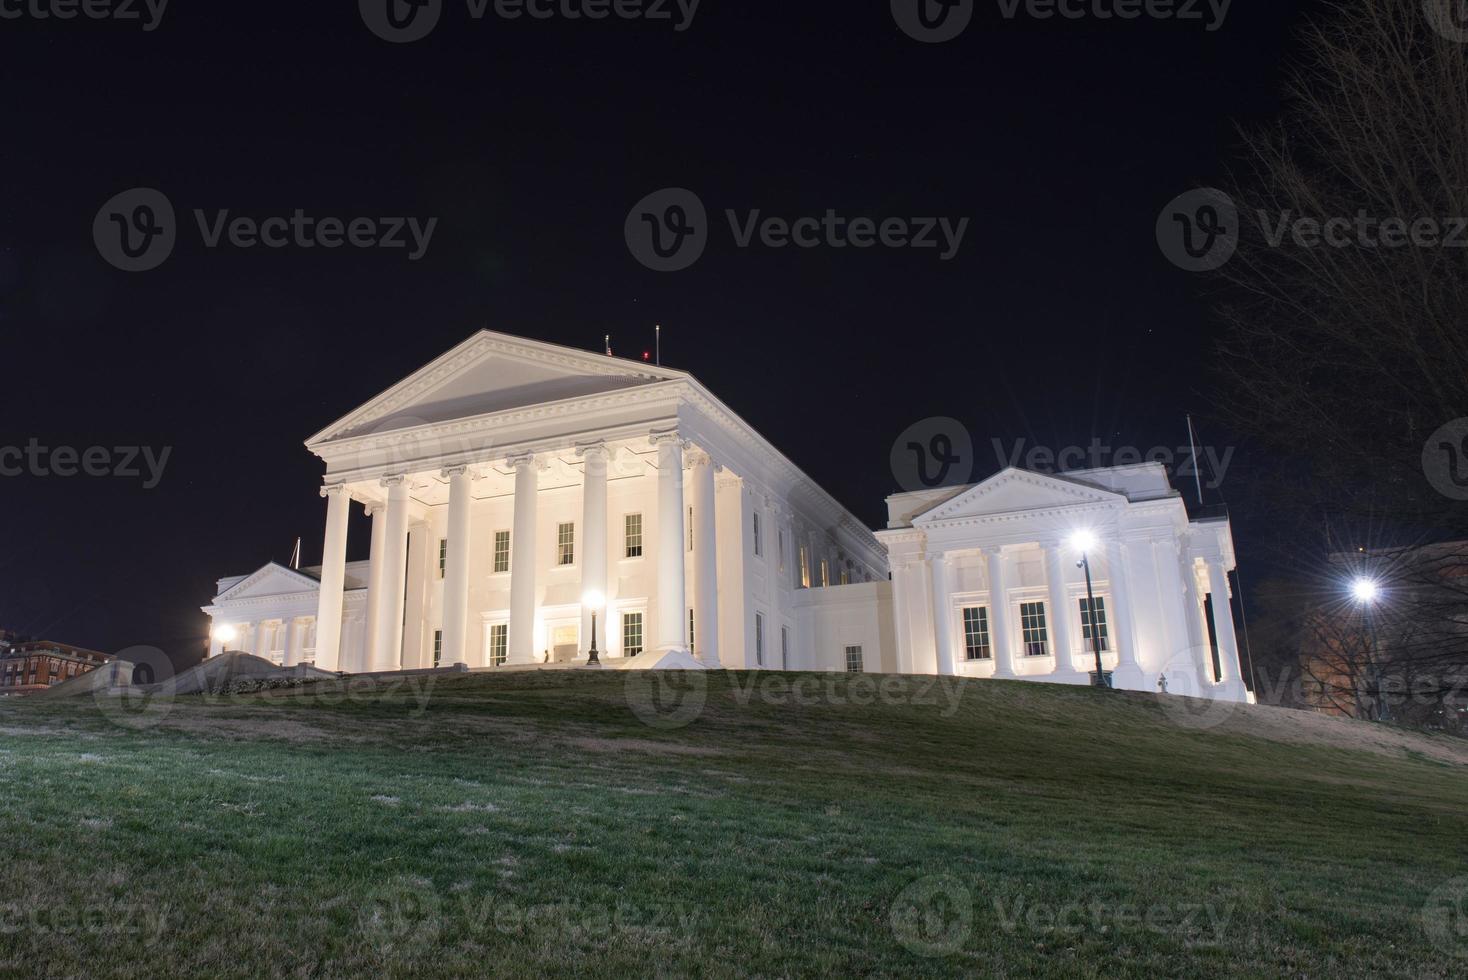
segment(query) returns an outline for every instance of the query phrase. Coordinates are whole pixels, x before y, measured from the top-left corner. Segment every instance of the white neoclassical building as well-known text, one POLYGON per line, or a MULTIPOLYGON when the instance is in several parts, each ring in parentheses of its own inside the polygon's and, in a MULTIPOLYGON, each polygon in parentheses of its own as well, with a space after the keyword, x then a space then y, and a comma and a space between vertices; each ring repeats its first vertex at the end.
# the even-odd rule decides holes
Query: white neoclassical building
POLYGON ((608 666, 947 673, 1085 683, 1090 631, 1081 620, 1094 608, 1106 668, 1123 688, 1185 692, 1244 699, 1229 606, 1210 632, 1203 597, 1226 591, 1234 554, 1227 521, 1191 521, 1161 466, 1136 466, 1049 477, 1010 469, 977 486, 900 494, 889 499, 890 525, 876 536, 687 372, 481 331, 308 440, 307 447, 325 462, 323 564, 298 570, 275 564, 222 580, 210 606, 212 654, 241 649, 280 662, 356 673, 444 667, 479 669, 587 661, 596 614, 596 646, 608 666), (349 515, 359 505, 370 519, 370 558, 347 562, 349 515), (1081 529, 1100 541, 1090 558, 1094 607, 1067 548, 1081 529))

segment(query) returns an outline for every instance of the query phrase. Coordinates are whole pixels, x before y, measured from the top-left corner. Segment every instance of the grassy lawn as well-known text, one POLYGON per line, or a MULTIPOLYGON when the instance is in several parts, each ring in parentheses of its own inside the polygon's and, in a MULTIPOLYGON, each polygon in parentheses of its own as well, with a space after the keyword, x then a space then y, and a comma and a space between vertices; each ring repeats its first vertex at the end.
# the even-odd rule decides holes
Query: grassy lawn
POLYGON ((952 683, 923 692, 929 682, 824 676, 742 674, 686 675, 677 696, 648 674, 543 671, 426 678, 225 698, 184 696, 123 717, 117 703, 37 697, 0 703, 0 976, 634 975, 1353 976, 1460 977, 1468 967, 1468 929, 1444 909, 1468 894, 1468 768, 1432 743, 1374 746, 1358 742, 1352 723, 1321 722, 1295 733, 1266 709, 1241 709, 1218 729, 1182 727, 1151 698, 1015 682, 952 683), (804 698, 786 696, 786 684, 804 676, 804 698))

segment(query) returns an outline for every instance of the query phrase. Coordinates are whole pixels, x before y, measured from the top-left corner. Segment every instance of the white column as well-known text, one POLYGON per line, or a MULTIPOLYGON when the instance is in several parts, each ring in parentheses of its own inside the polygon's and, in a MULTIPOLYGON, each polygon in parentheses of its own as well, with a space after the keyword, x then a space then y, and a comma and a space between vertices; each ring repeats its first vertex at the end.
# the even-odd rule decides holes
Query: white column
POLYGON ((299 659, 299 627, 296 618, 286 618, 281 627, 284 631, 283 652, 283 667, 294 667, 299 659))
POLYGON ((1212 611, 1215 635, 1217 639, 1221 679, 1220 684, 1234 685, 1240 678, 1238 644, 1231 606, 1227 571, 1220 561, 1210 560, 1207 564, 1212 602, 1212 611))
POLYGON ((1065 568, 1067 556, 1063 545, 1057 542, 1045 546, 1046 571, 1050 606, 1051 647, 1055 662, 1053 670, 1054 674, 1069 674, 1075 671, 1070 615, 1069 596, 1065 581, 1065 568))
POLYGON ((1165 645, 1162 671, 1167 678, 1170 693, 1196 695, 1202 678, 1198 676, 1197 645, 1192 636, 1185 606, 1189 592, 1182 579, 1183 572, 1176 543, 1167 539, 1158 539, 1153 542, 1153 558, 1165 628, 1165 645))
POLYGON ((472 476, 465 465, 442 470, 449 483, 449 496, 443 602, 442 665, 468 664, 466 638, 469 582, 470 512, 472 476))
POLYGON ((538 470, 534 455, 528 453, 510 458, 509 463, 515 468, 515 489, 511 547, 511 608, 507 640, 507 663, 526 664, 535 662, 534 631, 537 562, 536 545, 538 470))
POLYGON ((693 512, 694 612, 696 654, 701 661, 712 666, 720 664, 718 606, 715 465, 707 453, 700 453, 693 463, 693 512))
POLYGON ((362 649, 349 669, 355 672, 371 671, 381 656, 381 647, 378 628, 385 589, 383 575, 386 534, 386 509, 384 505, 368 505, 366 512, 371 521, 368 587, 368 607, 366 613, 366 633, 365 642, 362 649))
POLYGON ((379 606, 377 630, 379 653, 372 666, 375 671, 399 670, 402 664, 402 646, 408 523, 408 487, 406 477, 400 475, 383 478, 382 485, 387 489, 388 499, 383 542, 381 568, 382 601, 379 606))
POLYGON ((216 635, 216 631, 222 628, 222 624, 211 622, 208 658, 212 659, 221 655, 225 651, 225 646, 221 640, 216 635))
POLYGON ((270 659, 270 637, 271 631, 266 621, 261 621, 255 625, 253 655, 265 659, 270 659))
POLYGON ((1118 537, 1108 540, 1106 548, 1111 600, 1108 610, 1109 636, 1118 658, 1115 681, 1119 684, 1125 674, 1129 683, 1141 683, 1136 643, 1135 620, 1126 568, 1126 544, 1118 537))
POLYGON ((936 653, 936 672, 940 675, 950 675, 955 674, 952 630, 952 610, 949 598, 948 561, 944 556, 938 555, 929 559, 932 582, 932 598, 936 653))
POLYGON ((1009 620, 1010 614, 1008 598, 1007 559, 1000 548, 996 548, 987 554, 990 592, 991 645, 995 662, 994 678, 1012 678, 1017 676, 1014 670, 1012 639, 1009 620))
POLYGON ((656 649, 661 652, 687 650, 684 619, 686 613, 683 544, 684 525, 683 482, 683 444, 676 431, 654 433, 650 439, 658 449, 658 539, 656 649))
MULTIPOLYGON (((598 442, 580 447, 577 454, 583 458, 583 489, 581 535, 581 600, 591 593, 598 593, 605 603, 607 591, 608 559, 608 534, 607 487, 608 451, 605 443, 598 442)), ((593 614, 591 607, 583 604, 581 611, 581 645, 583 653, 590 650, 593 614)), ((607 654, 606 614, 595 616, 599 656, 607 654)))
POLYGON ((327 500, 327 515, 320 582, 315 663, 321 669, 331 671, 339 670, 344 593, 345 566, 348 532, 348 521, 351 500, 343 484, 334 484, 322 488, 321 493, 327 500))

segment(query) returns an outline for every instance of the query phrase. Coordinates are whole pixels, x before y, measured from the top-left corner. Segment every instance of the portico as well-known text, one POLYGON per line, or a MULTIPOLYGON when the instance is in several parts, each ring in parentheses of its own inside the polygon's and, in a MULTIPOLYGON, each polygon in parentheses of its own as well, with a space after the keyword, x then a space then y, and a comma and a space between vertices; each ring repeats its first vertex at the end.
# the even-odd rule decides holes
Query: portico
POLYGON ((1096 644, 1100 646, 1102 666, 1118 688, 1244 699, 1226 573, 1232 566, 1232 543, 1227 521, 1192 521, 1161 466, 1144 464, 1052 476, 1009 469, 976 486, 899 494, 889 499, 889 528, 878 533, 891 554, 899 663, 905 671, 1085 684, 1093 680, 1096 644), (1092 606, 1079 564, 1083 536, 1091 574, 1092 606), (1211 594, 1211 633, 1202 600, 1211 594))
MULTIPOLYGON (((606 603, 596 620, 598 650, 612 663, 666 667, 745 666, 770 655, 763 644, 796 634, 796 539, 859 582, 886 579, 884 555, 870 532, 685 372, 482 331, 306 442, 326 465, 322 565, 305 571, 317 586, 310 660, 321 668, 355 673, 461 665, 470 669, 585 661, 591 642, 592 596, 606 603), (348 554, 367 543, 367 562, 348 562, 348 554)), ((237 612, 216 602, 210 613, 224 626, 237 612)))

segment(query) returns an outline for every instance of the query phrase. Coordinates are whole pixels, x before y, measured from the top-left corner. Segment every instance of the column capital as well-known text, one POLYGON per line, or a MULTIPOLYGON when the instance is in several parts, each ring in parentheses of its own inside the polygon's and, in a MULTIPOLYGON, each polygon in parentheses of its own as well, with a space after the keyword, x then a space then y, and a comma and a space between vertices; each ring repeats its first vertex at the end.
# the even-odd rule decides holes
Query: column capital
POLYGON ((326 498, 336 494, 347 492, 347 485, 343 482, 334 482, 323 485, 320 489, 319 493, 321 497, 326 498))
POLYGON ((523 451, 509 455, 505 459, 506 464, 514 469, 527 465, 532 466, 539 470, 544 470, 547 466, 535 451, 523 451))
POLYGON ((685 463, 691 467, 704 466, 714 467, 716 473, 720 468, 705 449, 697 447, 688 447, 685 452, 685 463))
POLYGON ((685 448, 678 430, 675 428, 668 430, 653 431, 649 435, 649 441, 656 446, 660 446, 666 443, 678 443, 680 448, 685 448))
POLYGON ((441 469, 440 476, 445 479, 449 479, 469 473, 473 476, 467 464, 459 464, 441 469))
POLYGON ((599 453, 604 457, 609 457, 610 451, 608 446, 605 440, 595 440, 576 444, 575 449, 575 453, 578 458, 585 458, 590 455, 599 453))
POLYGON ((386 475, 379 481, 381 486, 389 489, 406 484, 407 476, 402 474, 386 475))

